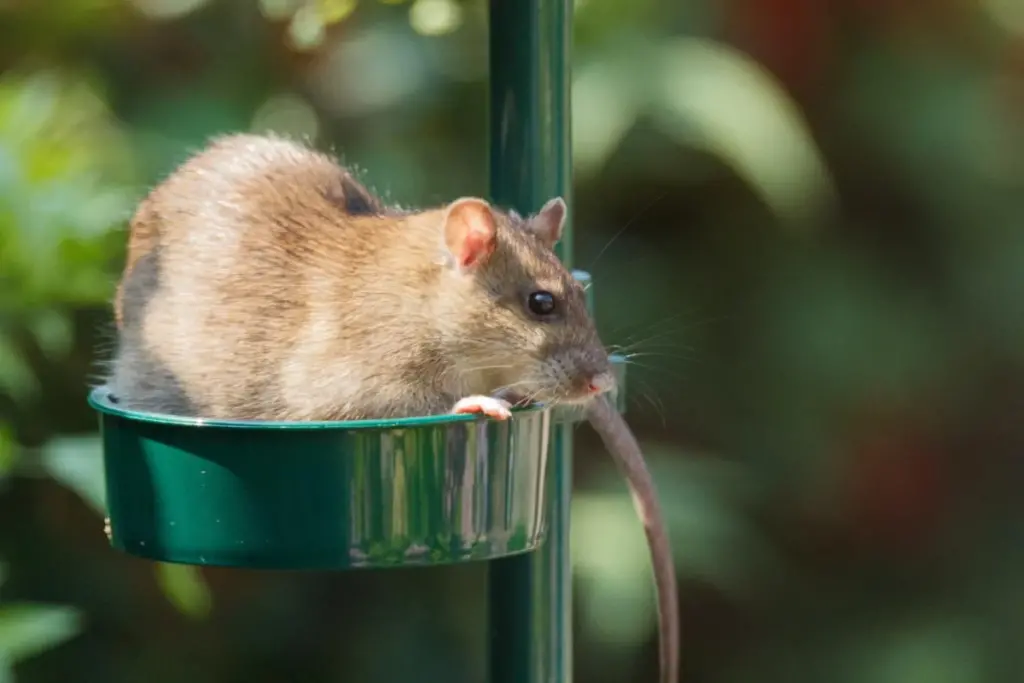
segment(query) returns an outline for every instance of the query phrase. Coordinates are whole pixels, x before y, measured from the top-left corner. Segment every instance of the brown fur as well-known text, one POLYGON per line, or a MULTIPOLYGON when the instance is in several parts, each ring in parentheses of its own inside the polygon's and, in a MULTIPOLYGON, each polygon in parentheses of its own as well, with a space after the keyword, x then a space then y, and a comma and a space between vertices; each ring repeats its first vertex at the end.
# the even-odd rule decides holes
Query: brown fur
POLYGON ((461 397, 512 387, 519 394, 553 402, 582 400, 587 378, 608 371, 608 360, 585 307, 583 292, 528 220, 493 209, 498 228, 496 250, 478 271, 468 276, 453 266, 442 235, 448 207, 410 213, 386 208, 331 158, 282 138, 235 135, 218 139, 181 166, 143 201, 132 221, 127 261, 114 305, 120 334, 109 385, 123 406, 138 410, 242 419, 311 420, 388 417, 445 412, 461 397), (563 301, 563 315, 555 321, 537 322, 525 311, 525 296, 536 289, 548 289, 563 301))

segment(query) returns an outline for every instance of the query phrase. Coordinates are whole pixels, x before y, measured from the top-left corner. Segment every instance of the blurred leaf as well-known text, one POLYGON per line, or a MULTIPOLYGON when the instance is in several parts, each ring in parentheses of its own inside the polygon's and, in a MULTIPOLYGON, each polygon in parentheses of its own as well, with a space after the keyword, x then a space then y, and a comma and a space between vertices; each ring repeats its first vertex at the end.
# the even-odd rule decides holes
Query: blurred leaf
POLYGON ((52 478, 74 491, 99 514, 105 514, 105 484, 102 454, 102 444, 98 434, 80 437, 62 437, 51 440, 43 447, 41 457, 43 466, 52 478))
POLYGON ((326 27, 324 19, 319 12, 316 4, 307 4, 294 13, 288 27, 288 36, 293 47, 299 50, 312 50, 320 46, 326 35, 326 27))
POLYGON ((13 44, 5 44, 9 54, 20 54, 27 51, 34 51, 38 54, 47 54, 47 50, 62 46, 82 38, 94 39, 107 33, 123 12, 124 0, 49 0, 45 3, 27 2, 0 2, 0 13, 4 14, 0 25, 5 29, 4 36, 13 44))
POLYGON ((64 314, 55 310, 42 310, 28 321, 28 326, 41 350, 51 361, 55 361, 66 355, 70 351, 73 341, 73 332, 69 318, 64 314))
POLYGON ((572 86, 572 100, 575 114, 572 127, 574 169, 584 176, 591 174, 603 167, 608 158, 637 119, 642 96, 637 89, 643 82, 636 79, 634 70, 640 61, 633 55, 624 58, 614 55, 598 59, 577 69, 572 86))
POLYGON ((78 610, 69 607, 27 603, 13 603, 0 607, 0 657, 10 662, 16 662, 33 657, 66 641, 78 634, 80 630, 82 617, 78 610))
MULTIPOLYGON (((109 257, 108 237, 114 228, 130 214, 131 198, 124 181, 131 177, 131 154, 114 119, 86 76, 55 70, 32 72, 11 70, 0 76, 0 273, 4 273, 4 304, 27 313, 25 320, 31 320, 37 310, 52 310, 57 303, 98 303, 108 299, 114 282, 105 271, 109 257)), ((42 322, 46 343, 59 344, 60 333, 52 322, 42 322)))
POLYGON ((348 17, 356 8, 359 0, 316 0, 318 11, 325 24, 329 25, 337 23, 348 17))
POLYGON ((692 38, 674 41, 663 48, 661 59, 660 90, 656 98, 656 116, 665 130, 682 141, 716 155, 752 186, 783 222, 794 228, 805 230, 816 228, 825 211, 835 204, 835 190, 824 162, 798 109, 782 88, 764 68, 743 54, 723 44, 692 38))
POLYGON ((16 446, 10 426, 0 423, 0 481, 11 472, 16 464, 18 452, 16 446))
POLYGON ((152 20, 163 21, 169 21, 179 19, 201 9, 210 0, 130 0, 136 9, 152 20))
POLYGON ((636 520, 630 498, 606 493, 581 492, 574 495, 572 501, 572 542, 573 566, 580 585, 577 596, 582 615, 581 624, 586 636, 606 644, 621 643, 635 646, 647 638, 654 624, 655 606, 651 585, 649 560, 645 537, 636 520))
POLYGON ((838 680, 853 683, 976 683, 982 680, 985 669, 984 653, 973 625, 946 618, 934 618, 917 624, 893 624, 876 632, 867 632, 855 646, 844 669, 848 672, 848 676, 837 676, 838 680))
POLYGON ((194 566, 168 563, 157 563, 154 568, 158 584, 166 597, 180 612, 194 619, 203 619, 209 615, 212 607, 212 595, 206 582, 199 568, 194 566))
POLYGON ((290 17, 302 6, 303 0, 259 0, 259 5, 261 12, 268 20, 275 21, 283 21, 290 17))
POLYGON ((10 337, 5 335, 0 330, 0 391, 9 395, 17 401, 24 401, 33 398, 38 392, 40 388, 35 374, 23 358, 21 351, 10 337))

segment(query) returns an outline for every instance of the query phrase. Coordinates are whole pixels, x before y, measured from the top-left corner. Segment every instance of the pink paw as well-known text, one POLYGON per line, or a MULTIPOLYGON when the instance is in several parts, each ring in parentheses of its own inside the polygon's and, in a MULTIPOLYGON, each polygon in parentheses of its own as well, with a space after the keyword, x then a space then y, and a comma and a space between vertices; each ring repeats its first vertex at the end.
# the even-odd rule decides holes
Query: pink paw
POLYGON ((112 540, 112 531, 109 516, 104 521, 105 525, 104 528, 104 532, 109 541, 112 540))
POLYGON ((498 420, 504 420, 511 417, 511 404, 505 400, 481 395, 465 397, 457 402, 452 411, 457 414, 474 413, 481 413, 498 420))

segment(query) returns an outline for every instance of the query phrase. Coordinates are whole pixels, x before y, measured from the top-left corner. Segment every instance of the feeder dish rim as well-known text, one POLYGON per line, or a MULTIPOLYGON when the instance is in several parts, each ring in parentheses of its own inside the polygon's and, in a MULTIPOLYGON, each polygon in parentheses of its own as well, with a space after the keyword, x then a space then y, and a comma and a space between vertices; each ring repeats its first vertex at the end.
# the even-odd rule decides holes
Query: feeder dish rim
MULTIPOLYGON (((151 412, 127 410, 116 405, 116 399, 107 387, 98 387, 89 392, 88 403, 92 408, 102 413, 130 421, 184 427, 207 427, 249 430, 276 429, 295 430, 354 430, 411 428, 460 423, 489 419, 476 414, 455 414, 433 415, 386 419, 342 421, 276 421, 212 419, 151 412)), ((547 410, 548 406, 539 403, 531 406, 512 408, 513 416, 547 410)))

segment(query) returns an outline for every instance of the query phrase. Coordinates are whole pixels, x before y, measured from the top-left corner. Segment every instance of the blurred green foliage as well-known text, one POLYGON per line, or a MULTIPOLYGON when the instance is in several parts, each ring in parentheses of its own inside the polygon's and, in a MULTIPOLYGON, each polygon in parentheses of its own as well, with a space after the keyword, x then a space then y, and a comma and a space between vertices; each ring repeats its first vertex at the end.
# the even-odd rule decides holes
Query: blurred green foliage
MULTIPOLYGON (((1017 683, 1024 674, 1024 515, 1019 504, 1024 446, 1024 107, 1020 82, 1024 14, 1014 2, 768 1, 578 0, 574 56, 575 264, 595 274, 599 322, 607 342, 630 354, 630 419, 648 452, 668 510, 682 583, 685 681, 716 683, 1017 683)), ((83 401, 110 348, 110 298, 123 255, 123 225, 138 196, 211 135, 231 130, 277 130, 336 150, 390 200, 414 206, 485 191, 486 5, 452 0, 18 0, 0 4, 0 557, 5 567, 0 603, 0 681, 43 682, 483 681, 486 579, 482 567, 336 575, 205 571, 139 562, 110 551, 101 535, 103 491, 93 417, 83 401)), ((656 659, 652 597, 641 531, 611 463, 589 433, 580 433, 573 545, 577 582, 576 679, 581 683, 653 680, 656 659)))
MULTIPOLYGON (((73 608, 25 603, 14 603, 0 606, 0 681, 14 681, 13 666, 23 660, 34 656, 66 641, 78 632, 80 614, 73 608)), ((5 580, 6 568, 0 564, 0 588, 5 580)))

